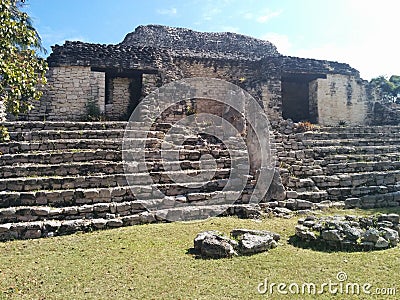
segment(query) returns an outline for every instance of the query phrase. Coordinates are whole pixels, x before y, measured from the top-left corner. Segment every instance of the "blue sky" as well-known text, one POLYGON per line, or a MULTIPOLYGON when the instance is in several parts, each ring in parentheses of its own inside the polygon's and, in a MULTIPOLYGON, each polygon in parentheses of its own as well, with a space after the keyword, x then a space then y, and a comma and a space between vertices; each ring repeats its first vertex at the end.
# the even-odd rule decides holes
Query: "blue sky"
POLYGON ((230 31, 268 40, 274 43, 282 54, 287 55, 331 60, 345 62, 358 69, 365 80, 380 75, 400 74, 398 16, 400 9, 400 1, 396 0, 266 0, 188 0, 184 1, 140 0, 28 0, 25 10, 30 14, 46 48, 50 50, 50 45, 61 44, 66 40, 79 40, 87 42, 106 44, 121 42, 126 34, 139 25, 156 24, 189 28, 194 30, 215 32, 230 31))

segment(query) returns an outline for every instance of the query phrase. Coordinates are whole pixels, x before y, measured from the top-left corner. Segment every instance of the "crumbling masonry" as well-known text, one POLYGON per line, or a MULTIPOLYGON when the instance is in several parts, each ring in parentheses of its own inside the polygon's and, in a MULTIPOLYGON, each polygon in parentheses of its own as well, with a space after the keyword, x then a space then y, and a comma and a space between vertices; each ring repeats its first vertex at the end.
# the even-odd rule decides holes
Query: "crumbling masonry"
POLYGON ((259 40, 241 35, 228 33, 202 33, 184 29, 159 26, 140 26, 133 32, 127 35, 122 43, 115 45, 102 45, 77 42, 67 42, 62 46, 55 45, 48 59, 49 66, 47 90, 39 105, 27 117, 31 120, 66 120, 73 121, 85 119, 87 103, 94 101, 108 120, 126 120, 130 113, 141 100, 154 89, 172 81, 189 77, 202 77, 219 78, 241 86, 255 97, 268 114, 270 120, 291 119, 296 122, 309 121, 323 125, 336 125, 340 123, 364 125, 373 122, 373 108, 377 98, 374 91, 359 77, 359 72, 346 64, 319 60, 282 56, 270 42, 259 40))
MULTIPOLYGON (((101 45, 67 41, 63 46, 55 45, 49 58, 48 84, 42 98, 31 112, 17 120, 1 121, 10 131, 11 142, 0 143, 0 240, 23 238, 34 238, 159 221, 155 216, 139 203, 128 186, 121 158, 122 139, 130 114, 143 99, 157 88, 180 79, 192 77, 219 78, 242 87, 256 99, 269 118, 274 136, 274 149, 277 160, 271 187, 259 206, 248 205, 249 197, 258 179, 256 154, 250 153, 253 167, 248 177, 247 184, 238 200, 224 212, 246 217, 259 215, 260 208, 280 215, 295 210, 336 207, 375 207, 400 206, 400 126, 364 126, 383 124, 389 115, 391 123, 398 123, 396 112, 388 112, 380 100, 379 94, 360 78, 358 71, 343 63, 282 56, 271 43, 232 33, 200 33, 185 29, 151 25, 138 27, 134 32, 127 35, 122 43, 115 45, 101 45), (105 118, 108 122, 88 122, 89 109, 97 111, 99 118, 105 118), (299 121, 309 121, 319 126, 313 126, 299 121)), ((161 121, 155 123, 150 132, 142 132, 140 122, 130 129, 134 138, 146 140, 147 165, 135 175, 136 183, 144 194, 152 191, 144 182, 145 173, 151 173, 154 185, 165 191, 166 197, 158 200, 166 202, 196 203, 217 195, 223 200, 232 198, 232 191, 222 191, 229 177, 232 160, 225 146, 220 140, 204 136, 186 136, 186 141, 179 149, 178 161, 172 162, 168 172, 159 157, 159 149, 167 131, 177 121, 188 115, 203 111, 222 116, 226 110, 209 99, 192 99, 178 104, 162 114, 161 121), (182 186, 173 182, 173 176, 199 174, 201 168, 200 157, 206 154, 215 161, 215 173, 212 179, 204 185, 182 186)), ((197 217, 197 211, 176 208, 172 213, 197 217)), ((4 115, 0 102, 0 117, 4 115)))

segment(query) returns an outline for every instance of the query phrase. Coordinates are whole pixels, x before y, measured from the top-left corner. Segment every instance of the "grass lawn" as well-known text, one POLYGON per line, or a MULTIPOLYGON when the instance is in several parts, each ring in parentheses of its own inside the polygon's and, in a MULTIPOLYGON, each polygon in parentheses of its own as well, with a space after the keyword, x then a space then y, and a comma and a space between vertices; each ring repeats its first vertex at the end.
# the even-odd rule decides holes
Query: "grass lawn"
MULTIPOLYGON (((344 253, 340 252, 322 252, 306 249, 297 248, 287 243, 288 238, 293 235, 297 217, 291 219, 271 218, 258 222, 251 220, 232 218, 215 218, 200 222, 152 224, 45 239, 0 243, 0 299, 269 299, 398 299, 400 292, 400 247, 381 251, 344 253), (215 229, 228 234, 233 228, 266 229, 282 234, 279 247, 268 252, 251 256, 237 257, 231 259, 209 260, 195 259, 188 251, 193 245, 193 239, 199 231, 215 229), (329 293, 327 286, 323 295, 293 295, 286 287, 287 295, 279 294, 276 287, 273 294, 258 294, 257 287, 267 279, 271 283, 296 284, 300 286, 304 283, 314 283, 318 287, 325 283, 340 283, 336 277, 339 272, 346 272, 347 280, 343 283, 371 284, 370 292, 375 294, 376 288, 397 288, 397 296, 367 295, 362 293, 358 296, 329 293)), ((370 214, 376 211, 359 211, 351 210, 343 213, 351 213, 370 214)))

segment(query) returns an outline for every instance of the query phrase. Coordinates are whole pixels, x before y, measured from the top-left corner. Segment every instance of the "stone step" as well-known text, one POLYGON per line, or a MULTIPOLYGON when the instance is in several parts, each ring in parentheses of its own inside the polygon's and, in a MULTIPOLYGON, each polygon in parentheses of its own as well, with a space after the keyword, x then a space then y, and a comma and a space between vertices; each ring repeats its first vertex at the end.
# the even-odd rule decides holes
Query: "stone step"
POLYGON ((234 191, 220 191, 222 192, 199 193, 190 193, 185 196, 170 197, 166 197, 158 199, 151 199, 149 203, 145 201, 139 201, 135 200, 119 202, 93 203, 60 207, 54 207, 41 205, 35 206, 23 206, 0 208, 0 224, 10 223, 39 221, 50 220, 62 220, 85 219, 104 218, 117 216, 119 217, 143 212, 148 209, 172 209, 182 207, 204 205, 220 205, 233 204, 240 194, 234 191))
POLYGON ((177 220, 204 219, 210 216, 225 215, 249 216, 253 212, 257 210, 254 205, 232 204, 231 205, 197 206, 180 207, 167 210, 168 211, 146 212, 142 212, 135 214, 126 215, 122 216, 117 214, 111 214, 104 218, 99 218, 67 220, 48 220, 28 222, 24 222, 0 224, 0 241, 5 241, 17 239, 31 239, 71 234, 77 232, 90 232, 96 230, 117 228, 124 226, 131 226, 141 224, 145 224, 163 221, 165 218, 177 220))
MULTIPOLYGON (((9 207, 28 206, 42 206, 61 207, 87 204, 116 202, 131 201, 136 200, 129 186, 118 186, 116 187, 92 188, 60 189, 48 190, 16 191, 8 191, 4 190, 0 191, 0 207, 5 208, 9 207)), ((142 189, 147 192, 150 188, 146 186, 142 189)))
MULTIPOLYGON (((0 155, 0 166, 15 165, 28 163, 35 164, 59 164, 65 162, 80 162, 100 160, 115 161, 122 161, 122 154, 121 150, 105 149, 72 149, 51 150, 43 151, 36 151, 23 153, 7 154, 0 155)), ((192 150, 185 149, 178 152, 177 150, 163 150, 165 155, 169 157, 176 157, 177 154, 181 161, 196 161, 204 154, 211 154, 216 160, 230 160, 229 151, 215 148, 210 149, 192 150)), ((146 150, 147 162, 151 163, 150 158, 154 161, 160 160, 160 151, 155 149, 151 150, 146 150)), ((239 157, 242 155, 245 157, 246 153, 245 151, 237 151, 231 150, 232 154, 239 157)))
POLYGON ((319 147, 315 146, 309 149, 311 150, 306 153, 316 159, 323 158, 327 156, 335 155, 339 154, 343 155, 347 154, 366 155, 364 154, 370 155, 377 154, 396 153, 400 152, 400 145, 387 145, 383 146, 331 146, 319 147))
POLYGON ((302 162, 297 162, 293 164, 291 164, 288 168, 288 170, 292 176, 297 176, 295 177, 301 178, 311 176, 322 175, 324 174, 323 170, 320 165, 316 164, 310 165, 304 165, 298 164, 302 162))
MULTIPOLYGON (((125 134, 125 129, 102 129, 100 130, 37 130, 14 132, 13 131, 9 132, 11 141, 40 141, 62 139, 60 140, 71 139, 102 139, 123 138, 125 134)), ((130 130, 128 133, 130 138, 163 138, 165 134, 161 131, 152 131, 130 130)))
POLYGON ((322 166, 326 166, 330 164, 352 163, 361 162, 395 162, 400 160, 400 152, 396 152, 392 153, 388 152, 389 153, 375 154, 354 154, 340 155, 336 155, 328 156, 318 162, 322 166))
POLYGON ((321 189, 333 187, 355 187, 369 185, 374 186, 387 185, 394 184, 400 181, 400 170, 393 170, 389 171, 381 172, 377 171, 360 173, 352 173, 337 175, 329 175, 311 176, 310 178, 314 181, 316 186, 321 189))
POLYGON ((349 162, 345 163, 329 164, 324 167, 324 172, 326 175, 330 175, 344 173, 369 172, 378 171, 400 170, 400 161, 381 161, 379 162, 349 162))
POLYGON ((383 186, 369 186, 347 187, 338 187, 330 188, 326 189, 330 199, 335 200, 344 200, 351 197, 360 197, 368 195, 384 194, 397 192, 400 191, 400 184, 395 184, 383 186))
POLYGON ((400 207, 400 191, 396 191, 394 192, 390 192, 382 194, 365 195, 358 198, 349 198, 345 200, 346 206, 350 208, 357 207, 364 209, 376 208, 391 207, 400 207), (354 205, 348 205, 349 202, 354 205))
MULTIPOLYGON (((124 164, 120 161, 97 160, 72 162, 63 162, 68 160, 63 160, 57 164, 45 163, 16 163, 12 165, 4 165, 0 170, 0 179, 20 177, 30 177, 34 176, 38 177, 51 176, 55 175, 60 176, 70 176, 72 175, 87 176, 91 174, 105 174, 103 175, 124 173, 124 164)), ((215 165, 216 169, 231 168, 231 159, 225 158, 219 158, 214 160, 191 161, 187 160, 168 162, 157 162, 157 161, 142 163, 135 169, 140 173, 155 172, 170 171, 189 170, 191 169, 196 170, 215 165)), ((240 160, 233 158, 232 161, 240 162, 240 160)))
POLYGON ((30 177, 34 176, 37 177, 51 176, 55 175, 60 176, 86 176, 90 174, 114 174, 123 173, 124 171, 122 162, 107 161, 97 160, 98 161, 82 162, 71 162, 55 164, 36 164, 26 163, 17 165, 17 164, 9 166, 3 166, 0 170, 0 180, 7 178, 30 177))
POLYGON ((328 193, 325 191, 307 191, 305 192, 298 192, 297 195, 297 199, 306 200, 314 203, 318 203, 320 202, 328 199, 328 193))
MULTIPOLYGON (((46 122, 38 121, 18 121, 14 122, 2 122, 1 124, 7 128, 9 132, 25 132, 43 130, 71 131, 100 130, 125 130, 126 128, 130 130, 142 130, 149 124, 144 122, 136 122, 116 121, 92 122, 72 122, 44 121, 46 122)), ((173 127, 179 129, 185 129, 185 127, 179 124, 173 124, 161 121, 158 121, 153 123, 150 129, 152 131, 168 132, 173 127)), ((199 122, 196 124, 191 124, 191 130, 201 130, 209 127, 209 125, 203 122, 199 122)), ((213 127, 217 129, 222 128, 222 126, 214 125, 213 127)))
POLYGON ((122 160, 122 153, 120 150, 116 150, 90 149, 66 149, 64 150, 42 151, 37 151, 33 152, 12 154, 6 154, 0 155, 0 166, 5 166, 25 164, 59 164, 65 162, 85 162, 99 160, 104 160, 117 162, 122 160))
MULTIPOLYGON (((72 139, 62 140, 48 140, 40 142, 38 141, 31 142, 25 141, 20 142, 14 141, 7 143, 0 143, 0 152, 3 154, 11 154, 44 151, 50 151, 74 149, 87 149, 118 150, 122 150, 122 139, 72 139)), ((144 139, 137 139, 138 143, 131 144, 134 146, 139 146, 143 145, 145 149, 160 151, 161 143, 163 148, 163 149, 176 150, 194 150, 198 149, 200 150, 225 149, 226 147, 220 144, 206 144, 184 145, 175 145, 156 138, 148 138, 145 145, 141 144, 144 139)), ((131 146, 130 151, 143 151, 143 148, 133 149, 131 146)))
POLYGON ((370 139, 400 139, 400 129, 395 131, 381 132, 354 132, 348 131, 350 132, 307 132, 295 135, 296 138, 300 140, 347 140, 370 139))
POLYGON ((370 138, 372 139, 364 138, 360 138, 358 139, 345 139, 323 140, 314 139, 306 140, 308 139, 302 141, 304 146, 308 148, 311 147, 319 147, 340 146, 351 146, 355 147, 362 146, 375 146, 400 145, 400 138, 395 139, 385 138, 370 138))
MULTIPOLYGON (((229 177, 230 169, 204 169, 202 170, 188 170, 164 172, 151 172, 150 174, 140 173, 124 175, 124 173, 108 174, 93 174, 85 176, 77 175, 79 176, 57 176, 35 177, 27 177, 5 178, 0 180, 0 190, 17 191, 50 190, 82 188, 97 188, 123 186, 127 185, 126 175, 137 185, 149 185, 149 174, 154 184, 175 184, 175 180, 182 179, 187 176, 197 176, 201 177, 203 173, 207 178, 209 174, 213 174, 213 179, 223 179, 229 177)), ((203 181, 207 182, 206 177, 203 181)))
MULTIPOLYGON (((57 190, 40 190, 23 192, 9 191, 0 191, 0 208, 8 208, 24 206, 45 206, 59 208, 72 206, 89 205, 100 203, 108 203, 112 202, 116 203, 125 202, 129 202, 137 200, 129 186, 117 186, 119 187, 101 188, 84 188, 57 190)), ((197 185, 192 184, 193 188, 186 188, 182 194, 175 193, 175 195, 171 191, 170 196, 177 196, 180 202, 189 203, 196 201, 205 200, 217 194, 227 195, 228 199, 232 199, 228 196, 236 191, 220 191, 226 182, 221 182, 215 181, 209 184, 217 186, 219 190, 215 191, 210 191, 197 185)), ((142 193, 146 193, 152 196, 152 188, 148 186, 133 186, 135 192, 142 193)), ((162 185, 153 185, 161 189, 176 188, 176 186, 171 185, 166 187, 162 185)), ((244 189, 251 190, 253 186, 249 183, 244 189)), ((149 197, 153 199, 158 197, 149 197)))
MULTIPOLYGON (((154 130, 146 131, 138 129, 134 130, 130 129, 125 130, 123 129, 108 129, 90 130, 84 129, 86 130, 47 130, 15 131, 9 131, 11 141, 36 141, 55 140, 59 139, 64 140, 71 139, 75 140, 80 139, 121 139, 125 137, 132 139, 138 139, 157 138, 162 140, 166 136, 166 132, 154 130)), ((210 144, 216 139, 203 134, 193 134, 188 131, 182 130, 186 134, 180 133, 172 133, 167 136, 175 140, 194 140, 196 142, 202 139, 206 139, 210 144)), ((234 139, 236 137, 230 137, 234 139)))
MULTIPOLYGON (((10 131, 17 132, 29 131, 34 130, 59 130, 63 131, 68 130, 101 130, 116 129, 123 130, 129 122, 123 121, 118 121, 96 122, 73 122, 65 121, 61 122, 53 121, 16 121, 14 122, 5 122, 1 123, 10 131)), ((139 130, 144 124, 142 123, 136 123, 139 130)), ((130 127, 133 128, 134 126, 130 127)))
MULTIPOLYGON (((243 150, 236 150, 232 149, 228 150, 217 147, 212 148, 198 149, 192 149, 170 150, 163 150, 162 153, 163 156, 168 158, 179 157, 179 160, 199 160, 202 156, 206 154, 211 155, 214 159, 223 158, 228 158, 232 156, 234 158, 246 160, 248 156, 247 151, 243 150)), ((160 150, 156 149, 146 149, 145 152, 146 161, 159 161, 162 159, 160 150)), ((130 159, 128 157, 130 149, 127 153, 126 160, 130 159)), ((137 153, 136 150, 133 150, 134 153, 137 153)))
POLYGON ((312 179, 308 178, 300 178, 292 177, 291 179, 290 177, 288 184, 286 185, 290 188, 292 188, 298 191, 302 189, 304 189, 304 191, 308 190, 312 190, 316 187, 314 182, 312 179))
POLYGON ((331 127, 322 127, 316 130, 316 132, 338 133, 384 133, 382 134, 391 133, 396 133, 400 132, 400 126, 353 126, 349 127, 345 126, 335 126, 331 127))
POLYGON ((400 149, 399 145, 387 145, 385 146, 328 146, 318 147, 316 146, 300 150, 286 150, 282 147, 277 146, 277 156, 279 160, 291 163, 300 160, 318 160, 323 161, 326 159, 328 163, 331 160, 335 161, 337 158, 341 160, 346 160, 347 158, 353 161, 366 160, 364 161, 372 160, 379 161, 379 155, 383 158, 388 157, 399 157, 400 149))
POLYGON ((52 220, 63 220, 84 219, 105 218, 110 214, 118 214, 118 216, 122 216, 134 214, 146 211, 146 209, 141 202, 135 201, 127 201, 125 202, 115 202, 103 203, 87 204, 76 206, 60 207, 60 208, 45 206, 24 206, 5 208, 0 208, 0 224, 10 223, 25 222, 42 221, 51 219, 52 220))
POLYGON ((74 140, 70 139, 64 140, 56 140, 36 141, 31 142, 27 141, 12 141, 8 143, 0 143, 0 151, 4 154, 8 154, 23 153, 39 151, 53 151, 57 150, 80 149, 87 149, 120 150, 122 147, 122 139, 78 139, 74 140))

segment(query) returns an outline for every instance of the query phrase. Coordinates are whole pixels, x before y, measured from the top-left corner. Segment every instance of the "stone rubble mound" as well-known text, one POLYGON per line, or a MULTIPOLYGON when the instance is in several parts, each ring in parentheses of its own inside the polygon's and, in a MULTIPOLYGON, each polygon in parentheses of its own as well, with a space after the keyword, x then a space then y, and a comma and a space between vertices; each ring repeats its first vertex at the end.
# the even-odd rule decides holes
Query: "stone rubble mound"
POLYGON ((125 46, 148 47, 167 49, 180 56, 219 58, 244 59, 259 59, 265 57, 276 57, 280 55, 276 47, 271 42, 254 38, 240 34, 225 32, 221 33, 199 32, 188 29, 171 27, 159 25, 138 26, 134 32, 128 33, 121 45, 125 46))
POLYGON ((295 228, 295 236, 310 246, 316 246, 328 249, 336 249, 356 251, 371 250, 379 250, 394 247, 398 245, 400 231, 399 218, 399 214, 380 214, 382 215, 364 216, 357 216, 353 215, 321 217, 309 216, 298 220, 298 224, 295 228))
POLYGON ((231 231, 230 235, 232 239, 225 236, 221 232, 215 231, 205 231, 198 234, 194 240, 194 251, 202 258, 213 258, 211 259, 226 258, 242 255, 250 255, 266 251, 273 248, 276 248, 280 239, 280 235, 273 232, 262 230, 235 229, 231 231))

